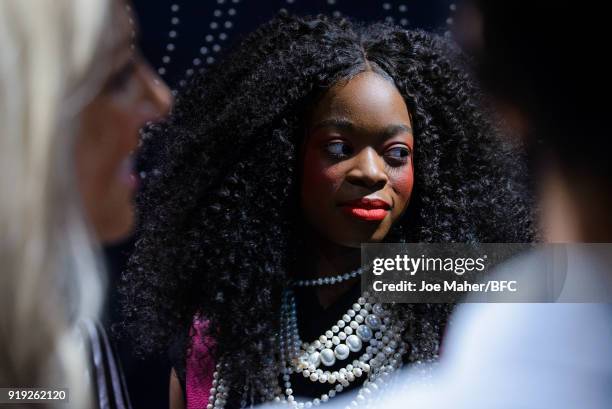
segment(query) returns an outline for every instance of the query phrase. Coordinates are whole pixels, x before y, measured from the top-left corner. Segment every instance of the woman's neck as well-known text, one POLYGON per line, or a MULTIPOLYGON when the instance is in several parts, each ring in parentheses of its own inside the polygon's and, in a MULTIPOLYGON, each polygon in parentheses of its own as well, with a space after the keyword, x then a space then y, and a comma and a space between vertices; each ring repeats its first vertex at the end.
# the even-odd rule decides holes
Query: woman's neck
MULTIPOLYGON (((300 269, 298 272, 301 276, 313 278, 336 276, 354 271, 360 267, 361 257, 360 249, 343 246, 333 243, 323 238, 318 237, 313 234, 309 238, 305 247, 301 255, 300 269)), ((318 301, 322 307, 327 308, 335 302, 345 293, 356 284, 359 279, 359 277, 332 285, 321 286, 317 288, 318 301)))

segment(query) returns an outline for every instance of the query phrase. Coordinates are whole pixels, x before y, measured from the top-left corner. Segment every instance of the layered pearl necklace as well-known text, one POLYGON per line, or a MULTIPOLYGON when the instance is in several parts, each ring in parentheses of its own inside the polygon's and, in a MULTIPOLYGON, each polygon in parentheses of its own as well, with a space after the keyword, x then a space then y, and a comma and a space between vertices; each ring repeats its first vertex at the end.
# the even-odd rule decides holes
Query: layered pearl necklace
POLYGON ((329 277, 321 277, 316 279, 306 280, 297 280, 291 284, 295 287, 305 287, 314 286, 331 285, 339 283, 354 278, 358 277, 366 271, 366 267, 361 267, 351 272, 329 277))
MULTIPOLYGON (((296 409, 307 409, 330 400, 358 379, 365 376, 366 378, 356 397, 348 407, 355 407, 366 402, 392 372, 402 365, 402 357, 406 350, 406 344, 400 339, 404 328, 393 321, 388 311, 380 304, 372 304, 368 293, 364 293, 341 318, 338 322, 317 339, 309 343, 301 340, 298 331, 296 301, 292 290, 288 289, 283 293, 280 319, 281 327, 279 342, 280 359, 283 366, 281 372, 283 388, 278 381, 278 374, 269 374, 269 386, 266 391, 262 391, 267 400, 287 404, 296 409), (298 401, 293 394, 291 379, 294 374, 300 374, 306 379, 314 383, 329 384, 330 390, 319 397, 308 401, 298 401), (358 358, 348 363, 349 353, 360 353, 365 346, 365 350, 358 358), (348 362, 337 370, 331 370, 331 367, 343 361, 348 362)), ((207 409, 223 409, 227 400, 228 386, 220 375, 221 362, 215 371, 207 409)))

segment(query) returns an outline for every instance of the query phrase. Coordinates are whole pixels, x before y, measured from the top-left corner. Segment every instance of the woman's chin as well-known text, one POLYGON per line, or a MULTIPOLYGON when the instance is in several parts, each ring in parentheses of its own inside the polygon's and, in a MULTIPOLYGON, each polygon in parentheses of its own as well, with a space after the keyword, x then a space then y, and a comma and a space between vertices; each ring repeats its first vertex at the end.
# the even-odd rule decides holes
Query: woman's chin
POLYGON ((134 210, 131 207, 130 210, 116 213, 116 216, 108 219, 105 223, 100 223, 96 226, 96 230, 99 241, 105 244, 114 244, 122 241, 128 238, 132 234, 135 222, 134 210))

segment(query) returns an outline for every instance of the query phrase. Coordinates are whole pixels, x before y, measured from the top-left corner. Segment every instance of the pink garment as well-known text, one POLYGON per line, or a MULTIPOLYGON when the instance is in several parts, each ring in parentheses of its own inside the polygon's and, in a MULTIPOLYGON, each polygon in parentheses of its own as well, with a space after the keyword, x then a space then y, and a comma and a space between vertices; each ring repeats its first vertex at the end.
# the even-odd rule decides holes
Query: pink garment
POLYGON ((192 346, 187 356, 186 371, 186 397, 187 409, 203 409, 207 406, 213 379, 213 374, 215 370, 215 364, 212 352, 216 344, 214 339, 210 336, 202 337, 202 335, 208 327, 208 321, 200 319, 195 319, 190 334, 192 341, 192 346))

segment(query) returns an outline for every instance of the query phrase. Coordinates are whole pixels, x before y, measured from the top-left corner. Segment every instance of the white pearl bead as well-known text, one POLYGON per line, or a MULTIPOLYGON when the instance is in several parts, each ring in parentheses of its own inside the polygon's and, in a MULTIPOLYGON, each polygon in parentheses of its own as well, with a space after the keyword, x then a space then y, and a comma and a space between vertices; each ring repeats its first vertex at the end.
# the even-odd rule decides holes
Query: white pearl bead
POLYGON ((363 376, 362 375, 362 370, 359 368, 354 368, 353 370, 353 374, 357 377, 363 376))
POLYGON ((350 325, 350 327, 354 330, 358 328, 359 326, 359 324, 355 321, 351 321, 349 325, 350 325))
POLYGON ((327 338, 328 339, 332 338, 333 334, 332 331, 328 330, 329 331, 326 331, 325 335, 327 338))
POLYGON ((352 305, 352 309, 356 311, 359 311, 361 309, 361 305, 358 304, 360 303, 356 303, 352 305))
POLYGON ((337 376, 333 374, 330 374, 328 377, 328 381, 331 385, 332 384, 336 383, 337 379, 337 376))
POLYGON ((377 329, 380 327, 381 323, 380 319, 375 315, 368 315, 365 321, 369 327, 373 329, 377 329))
POLYGON ((314 373, 311 373, 310 377, 309 378, 310 380, 314 382, 318 381, 318 374, 314 373))
POLYGON ((335 333, 339 332, 340 328, 336 325, 335 325, 333 326, 332 327, 332 332, 335 333))
POLYGON ((347 338, 347 334, 344 332, 340 332, 338 335, 339 339, 343 341, 344 340, 347 338))
POLYGON ((320 354, 321 362, 326 366, 332 366, 335 362, 336 358, 335 357, 334 351, 328 348, 327 348, 320 352, 320 354))
POLYGON ((348 347, 344 344, 340 344, 335 347, 334 351, 335 357, 341 360, 342 360, 346 359, 349 355, 350 351, 348 347))
POLYGON ((356 331, 358 336, 364 341, 368 341, 372 338, 373 334, 371 329, 366 325, 360 325, 356 331))
POLYGON ((360 338, 358 336, 354 335, 349 335, 346 340, 346 344, 351 351, 353 352, 357 352, 361 350, 362 346, 362 342, 360 338))
POLYGON ((319 338, 319 341, 323 344, 327 341, 327 337, 325 335, 321 335, 319 338))
POLYGON ((383 315, 385 311, 381 304, 377 303, 372 308, 373 312, 378 315, 383 315))
POLYGON ((344 314, 342 318, 344 322, 345 321, 347 323, 351 321, 351 317, 347 314, 344 314))
POLYGON ((332 342, 334 345, 338 345, 340 342, 340 338, 337 336, 333 336, 332 338, 332 342))
POLYGON ((343 328, 346 324, 346 322, 342 320, 340 320, 337 322, 337 326, 340 328, 343 328))
POLYGON ((356 322, 360 324, 363 323, 364 319, 365 318, 361 315, 357 315, 354 319, 356 322))
POLYGON ((343 330, 347 335, 351 335, 353 333, 353 329, 349 326, 348 326, 343 329, 343 330))
POLYGON ((321 361, 320 354, 319 352, 315 352, 311 354, 310 354, 308 358, 308 363, 316 367, 320 364, 321 361))

